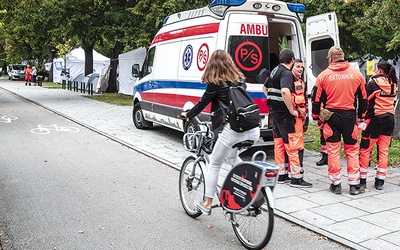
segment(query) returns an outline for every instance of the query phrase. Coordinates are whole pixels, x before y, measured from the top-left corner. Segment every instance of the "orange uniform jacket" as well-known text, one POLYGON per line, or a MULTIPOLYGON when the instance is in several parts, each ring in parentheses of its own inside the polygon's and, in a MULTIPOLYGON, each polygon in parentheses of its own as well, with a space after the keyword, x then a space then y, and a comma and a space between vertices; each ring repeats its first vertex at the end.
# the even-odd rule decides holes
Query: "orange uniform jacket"
POLYGON ((357 96, 359 101, 358 114, 358 118, 364 118, 367 106, 367 98, 365 85, 365 81, 361 73, 356 69, 350 66, 347 61, 340 61, 335 63, 330 64, 327 69, 322 72, 317 79, 313 91, 313 95, 312 116, 314 120, 318 120, 322 102, 326 101, 325 108, 332 111, 339 110, 356 110, 356 105, 355 100, 357 96))

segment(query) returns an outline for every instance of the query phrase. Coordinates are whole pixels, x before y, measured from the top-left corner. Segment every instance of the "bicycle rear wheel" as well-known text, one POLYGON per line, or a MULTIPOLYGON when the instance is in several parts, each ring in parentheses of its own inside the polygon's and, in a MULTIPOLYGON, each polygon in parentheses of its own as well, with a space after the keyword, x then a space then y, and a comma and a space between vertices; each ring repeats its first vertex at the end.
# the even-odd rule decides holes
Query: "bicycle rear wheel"
POLYGON ((201 215, 201 211, 198 210, 194 204, 195 201, 199 201, 204 199, 205 191, 204 175, 203 170, 205 166, 205 162, 203 161, 195 162, 196 158, 193 156, 189 156, 183 163, 180 173, 179 180, 179 189, 180 199, 183 207, 186 213, 191 217, 195 218, 201 215))
POLYGON ((263 194, 260 198, 261 200, 257 202, 247 210, 240 213, 231 213, 231 217, 233 229, 237 237, 242 244, 244 246, 248 249, 261 249, 267 245, 272 235, 274 222, 274 212, 269 203, 266 192, 262 188, 262 194, 263 194))

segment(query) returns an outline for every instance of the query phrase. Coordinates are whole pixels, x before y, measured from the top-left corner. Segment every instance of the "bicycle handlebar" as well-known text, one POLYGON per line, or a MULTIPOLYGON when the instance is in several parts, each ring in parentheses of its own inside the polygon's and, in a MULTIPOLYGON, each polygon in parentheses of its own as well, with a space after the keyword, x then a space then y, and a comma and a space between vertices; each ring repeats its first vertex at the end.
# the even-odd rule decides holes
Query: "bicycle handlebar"
POLYGON ((203 125, 209 128, 211 127, 211 122, 209 121, 202 121, 196 116, 195 116, 191 118, 184 117, 182 114, 187 112, 183 112, 179 115, 179 119, 180 118, 184 120, 188 119, 189 120, 195 120, 195 122, 199 125, 203 125))

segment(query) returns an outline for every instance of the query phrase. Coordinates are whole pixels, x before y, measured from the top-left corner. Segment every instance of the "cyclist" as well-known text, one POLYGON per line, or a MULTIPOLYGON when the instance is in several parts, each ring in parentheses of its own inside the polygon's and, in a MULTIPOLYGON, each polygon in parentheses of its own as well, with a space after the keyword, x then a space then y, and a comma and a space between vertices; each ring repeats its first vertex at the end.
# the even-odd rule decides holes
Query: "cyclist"
POLYGON ((227 122, 225 117, 226 111, 221 112, 217 112, 220 108, 224 108, 229 106, 229 100, 228 91, 229 87, 226 83, 232 83, 243 82, 244 77, 241 71, 235 65, 230 55, 226 51, 220 50, 216 50, 211 56, 202 77, 202 81, 207 83, 207 87, 203 95, 198 102, 190 111, 181 113, 183 118, 191 118, 198 114, 211 102, 211 109, 212 113, 219 113, 218 116, 212 114, 212 120, 213 128, 216 129, 215 122, 223 124, 222 132, 219 135, 210 158, 210 162, 208 168, 205 179, 206 183, 205 190, 205 201, 197 201, 196 206, 203 214, 211 215, 211 207, 217 184, 219 172, 225 158, 231 154, 232 146, 237 143, 246 140, 258 141, 260 134, 260 128, 256 127, 240 133, 231 129, 229 122, 227 122), (223 104, 224 107, 220 107, 219 102, 223 104))

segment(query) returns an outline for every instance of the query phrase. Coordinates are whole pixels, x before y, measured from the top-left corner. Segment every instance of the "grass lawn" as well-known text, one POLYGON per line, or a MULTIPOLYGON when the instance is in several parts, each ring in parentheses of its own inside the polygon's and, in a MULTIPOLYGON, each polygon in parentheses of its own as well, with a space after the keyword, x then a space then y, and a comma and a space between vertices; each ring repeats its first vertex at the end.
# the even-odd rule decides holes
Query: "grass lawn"
POLYGON ((62 84, 59 84, 51 82, 42 82, 42 87, 54 89, 60 89, 62 88, 62 84))
MULTIPOLYGON (((101 93, 103 94, 90 95, 86 95, 85 97, 96 100, 112 104, 123 106, 132 106, 132 96, 119 94, 117 93, 101 93)), ((51 82, 43 82, 42 87, 46 88, 61 89, 63 84, 59 84, 51 82)))
POLYGON ((115 93, 103 93, 99 95, 90 95, 84 97, 104 102, 121 106, 132 106, 132 96, 115 93))
MULTIPOLYGON (((308 129, 305 133, 305 138, 311 139, 314 141, 312 142, 305 143, 305 147, 306 149, 319 152, 320 148, 320 134, 319 129, 315 126, 310 124, 308 129)), ((389 166, 399 166, 400 164, 400 150, 399 152, 400 145, 400 141, 398 140, 392 140, 392 144, 390 148, 389 149, 389 166)), ((373 165, 377 163, 376 158, 377 160, 376 154, 377 156, 376 147, 374 147, 373 152, 372 163, 373 165)), ((345 154, 343 148, 343 144, 342 142, 342 145, 341 156, 345 158, 345 154)), ((359 137, 360 139, 361 137, 361 133, 359 137)))

